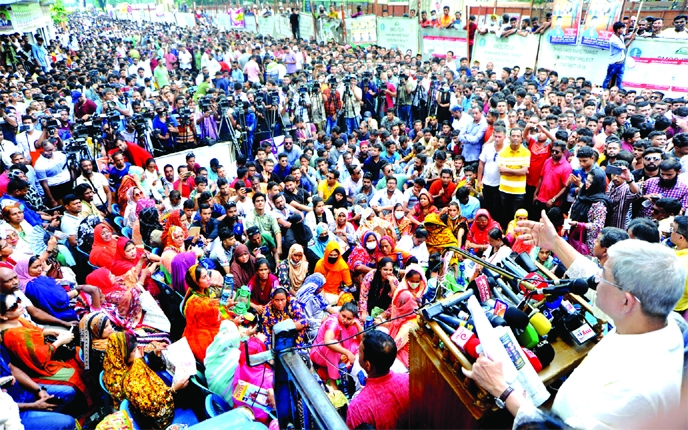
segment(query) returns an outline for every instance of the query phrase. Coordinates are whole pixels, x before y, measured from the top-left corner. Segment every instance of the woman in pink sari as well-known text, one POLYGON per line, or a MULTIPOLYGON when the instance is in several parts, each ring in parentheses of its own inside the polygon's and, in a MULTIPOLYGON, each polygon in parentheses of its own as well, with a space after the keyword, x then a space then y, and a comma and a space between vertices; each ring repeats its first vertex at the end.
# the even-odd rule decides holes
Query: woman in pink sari
POLYGON ((389 334, 395 341, 397 348, 397 357, 408 369, 409 363, 409 348, 408 337, 410 330, 417 326, 417 316, 414 312, 418 307, 418 302, 411 290, 405 289, 396 294, 392 304, 392 309, 391 318, 393 319, 389 324, 389 334))
POLYGON ((340 377, 338 365, 341 361, 349 366, 353 366, 362 335, 351 337, 357 333, 362 331, 363 327, 358 318, 358 307, 352 302, 347 302, 341 308, 339 313, 331 315, 322 323, 314 343, 319 345, 347 339, 342 342, 326 346, 317 346, 312 348, 310 356, 321 379, 329 384, 333 389, 338 390, 336 382, 340 377))

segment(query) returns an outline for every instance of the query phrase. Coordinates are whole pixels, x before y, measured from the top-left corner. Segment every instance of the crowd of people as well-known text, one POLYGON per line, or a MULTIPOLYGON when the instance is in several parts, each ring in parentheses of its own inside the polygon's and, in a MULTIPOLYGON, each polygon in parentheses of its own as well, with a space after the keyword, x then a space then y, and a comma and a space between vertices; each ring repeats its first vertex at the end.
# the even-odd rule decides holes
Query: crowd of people
MULTIPOLYGON (((1 157, 0 226, 0 428, 74 429, 77 424, 101 428, 166 428, 173 423, 195 424, 205 419, 204 394, 212 393, 229 407, 245 407, 258 426, 274 423, 273 369, 267 364, 249 367, 247 356, 273 348, 273 327, 286 320, 293 321, 299 355, 336 405, 349 404, 343 413, 350 428, 404 428, 409 418, 409 335, 418 325, 418 308, 437 297, 441 266, 460 288, 470 281, 464 262, 455 257, 443 266, 446 248, 461 248, 495 265, 513 252, 528 254, 547 268, 562 267, 571 278, 605 269, 604 281, 625 293, 594 308, 629 333, 639 317, 644 331, 662 328, 671 312, 687 317, 688 298, 683 267, 688 267, 688 109, 684 98, 650 90, 622 89, 620 78, 602 88, 582 76, 559 76, 556 70, 509 67, 498 70, 450 51, 424 61, 421 55, 377 46, 357 47, 220 30, 205 24, 192 28, 114 20, 104 14, 74 14, 53 40, 16 34, 0 37, 1 157), (657 306, 648 285, 627 286, 630 254, 616 245, 667 260, 664 301, 657 306), (174 379, 164 368, 164 350, 184 336, 197 362, 197 376, 174 379), (195 161, 194 148, 230 140, 234 163, 225 166, 215 157, 206 168, 195 161), (265 393, 264 405, 236 399, 233 388, 248 383, 265 393), (155 157, 172 151, 185 151, 185 165, 163 164, 155 157), (223 286, 231 274, 237 296, 222 297, 223 286), (623 298, 637 305, 627 313, 620 309, 623 298)), ((574 409, 570 390, 554 411, 571 426, 623 426, 633 421, 592 414, 596 422, 574 409)), ((501 380, 489 378, 493 363, 482 359, 470 375, 497 398, 505 388, 501 380)), ((523 402, 515 395, 506 405, 516 415, 523 402)), ((447 10, 440 26, 461 25, 447 10)), ((637 406, 634 388, 621 409, 637 406)), ((664 406, 674 407, 679 400, 671 390, 664 406)))

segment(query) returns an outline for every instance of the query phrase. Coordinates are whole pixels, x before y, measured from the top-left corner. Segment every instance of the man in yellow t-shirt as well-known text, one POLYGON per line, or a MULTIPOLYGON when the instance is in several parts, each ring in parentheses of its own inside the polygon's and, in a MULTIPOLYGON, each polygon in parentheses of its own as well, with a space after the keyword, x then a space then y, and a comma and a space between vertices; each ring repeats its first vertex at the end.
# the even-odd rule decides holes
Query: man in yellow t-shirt
MULTIPOLYGON (((675 252, 681 263, 684 267, 688 269, 688 216, 676 216, 673 221, 671 237, 671 241, 676 247, 675 252)), ((674 311, 678 312, 682 314, 688 310, 688 278, 683 295, 676 305, 674 311)))
POLYGON ((326 202, 336 189, 342 185, 338 181, 339 176, 339 172, 335 169, 330 168, 327 173, 326 180, 321 181, 318 186, 318 195, 326 202))
POLYGON ((450 15, 450 10, 449 6, 444 6, 443 9, 443 15, 439 18, 438 23, 438 28, 448 28, 452 25, 454 21, 452 17, 450 15))
POLYGON ((530 151, 522 145, 523 135, 523 130, 518 128, 510 129, 510 144, 502 149, 498 154, 497 160, 500 174, 500 186, 499 186, 502 208, 499 221, 503 229, 506 229, 509 221, 514 218, 515 212, 519 209, 524 208, 526 187, 526 176, 530 163, 530 151))

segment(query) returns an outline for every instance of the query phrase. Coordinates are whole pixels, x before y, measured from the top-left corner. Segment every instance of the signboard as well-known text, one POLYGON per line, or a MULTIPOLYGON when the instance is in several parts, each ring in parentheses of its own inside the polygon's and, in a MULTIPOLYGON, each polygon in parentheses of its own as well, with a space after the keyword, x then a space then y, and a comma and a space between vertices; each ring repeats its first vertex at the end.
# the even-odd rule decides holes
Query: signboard
POLYGON ((243 7, 239 8, 229 8, 228 13, 230 20, 230 27, 237 29, 242 29, 246 26, 244 18, 244 8, 243 7))
POLYGON ((302 39, 309 40, 315 39, 315 26, 314 19, 312 14, 300 12, 299 15, 299 34, 302 39))
POLYGON ((257 20, 255 15, 248 12, 245 12, 244 17, 245 26, 243 30, 248 31, 246 32, 256 33, 258 32, 257 27, 257 20))
POLYGON ((550 70, 556 70, 560 76, 575 77, 584 76, 594 84, 601 85, 606 75, 606 65, 610 56, 608 51, 577 45, 566 45, 545 43, 544 40, 549 40, 549 31, 543 35, 544 39, 540 46, 537 64, 538 67, 543 67, 550 70))
POLYGON ((649 89, 665 92, 669 96, 686 96, 688 92, 688 81, 685 73, 688 68, 688 39, 678 39, 674 40, 664 39, 635 39, 629 48, 623 82, 624 88, 649 89))
POLYGON ((576 45, 578 38, 578 33, 582 4, 580 0, 554 0, 552 16, 552 27, 547 40, 553 44, 559 44, 576 45))
POLYGON ((288 16, 284 15, 275 15, 274 26, 271 35, 277 39, 285 39, 290 38, 293 36, 292 34, 288 16))
POLYGON ((331 19, 323 16, 318 18, 316 22, 317 30, 316 38, 318 42, 326 42, 334 40, 337 43, 343 43, 342 20, 338 19, 331 19))
POLYGON ((473 49, 473 54, 470 60, 479 60, 482 70, 489 62, 493 63, 495 71, 499 72, 504 67, 512 67, 518 65, 523 71, 526 66, 534 68, 539 44, 538 36, 531 34, 525 37, 519 36, 513 36, 505 38, 497 38, 495 34, 489 33, 483 35, 476 33, 476 38, 473 49))
POLYGON ((177 20, 177 24, 180 26, 185 27, 193 27, 196 25, 194 13, 176 13, 175 15, 177 20))
POLYGON ((581 24, 583 28, 579 30, 581 37, 580 41, 581 45, 602 49, 609 49, 610 45, 609 40, 613 33, 613 25, 618 19, 621 7, 621 0, 613 0, 609 2, 606 0, 590 0, 586 15, 585 22, 581 24))
POLYGON ((421 51, 424 61, 432 57, 445 58, 447 51, 452 51, 455 58, 468 57, 468 45, 467 30, 461 30, 439 29, 431 28, 421 28, 421 51))
POLYGON ((376 27, 376 15, 363 15, 356 18, 349 18, 345 19, 347 36, 347 43, 351 45, 366 45, 375 44, 377 40, 376 27))
POLYGON ((377 44, 386 48, 395 48, 399 49, 403 52, 407 50, 411 50, 413 54, 417 53, 419 49, 419 25, 417 20, 411 18, 395 17, 377 17, 377 44))

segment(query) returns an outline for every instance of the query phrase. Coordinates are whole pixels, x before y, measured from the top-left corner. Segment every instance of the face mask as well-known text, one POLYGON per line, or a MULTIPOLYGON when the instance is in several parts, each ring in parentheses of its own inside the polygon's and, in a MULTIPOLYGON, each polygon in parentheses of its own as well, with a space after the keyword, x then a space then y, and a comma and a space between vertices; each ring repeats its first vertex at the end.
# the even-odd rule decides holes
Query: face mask
POLYGON ((320 242, 324 243, 328 241, 329 237, 330 236, 324 236, 326 237, 319 236, 318 239, 320 242))
POLYGON ((366 247, 368 250, 372 250, 376 249, 377 245, 377 243, 375 242, 366 242, 366 247))
POLYGON ((420 282, 407 282, 407 284, 409 287, 409 288, 414 290, 416 289, 420 286, 420 282))
POLYGON ((450 215, 450 219, 452 220, 454 220, 458 219, 459 216, 457 215, 452 217, 450 215))
POLYGON ((300 265, 302 261, 296 262, 295 262, 291 259, 290 258, 291 265, 295 266, 296 267, 300 266, 300 265))
POLYGON ((395 214, 396 219, 398 219, 398 220, 402 218, 403 218, 404 214, 404 212, 402 211, 396 211, 395 214))
POLYGON ((332 264, 336 263, 339 257, 328 257, 328 263, 332 264))

